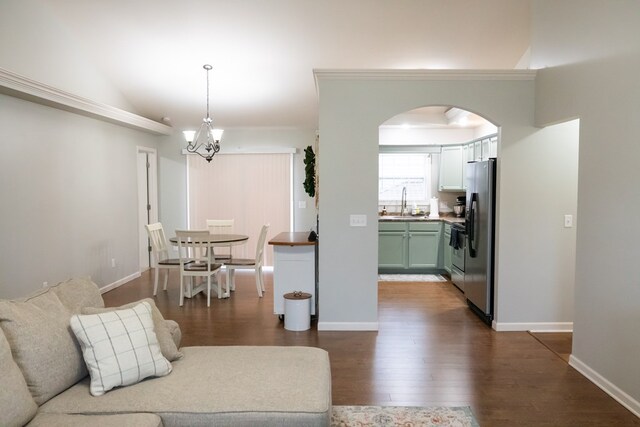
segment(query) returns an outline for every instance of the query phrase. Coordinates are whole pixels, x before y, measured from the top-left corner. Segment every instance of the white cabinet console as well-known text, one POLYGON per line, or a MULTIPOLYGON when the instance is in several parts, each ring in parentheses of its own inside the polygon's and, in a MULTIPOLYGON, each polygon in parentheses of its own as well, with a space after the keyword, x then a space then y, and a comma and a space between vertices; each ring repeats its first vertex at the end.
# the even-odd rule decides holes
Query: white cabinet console
POLYGON ((316 254, 316 241, 308 241, 309 232, 282 232, 267 243, 274 246, 274 271, 273 275, 274 287, 273 297, 274 301, 274 314, 284 315, 284 300, 283 295, 290 292, 299 291, 311 294, 311 315, 316 315, 316 268, 315 264, 316 254))

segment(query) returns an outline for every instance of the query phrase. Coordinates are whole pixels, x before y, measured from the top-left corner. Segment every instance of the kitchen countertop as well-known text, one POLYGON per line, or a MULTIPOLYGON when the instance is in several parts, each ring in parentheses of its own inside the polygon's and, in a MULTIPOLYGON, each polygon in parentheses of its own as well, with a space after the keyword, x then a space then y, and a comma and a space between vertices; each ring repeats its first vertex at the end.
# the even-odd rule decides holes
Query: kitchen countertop
POLYGON ((387 215, 383 216, 379 216, 378 219, 379 222, 402 222, 406 221, 413 222, 432 222, 439 221, 451 224, 458 223, 464 223, 464 218, 462 217, 459 218, 453 215, 442 216, 438 218, 431 218, 427 216, 415 216, 407 215, 403 216, 393 215, 387 215))

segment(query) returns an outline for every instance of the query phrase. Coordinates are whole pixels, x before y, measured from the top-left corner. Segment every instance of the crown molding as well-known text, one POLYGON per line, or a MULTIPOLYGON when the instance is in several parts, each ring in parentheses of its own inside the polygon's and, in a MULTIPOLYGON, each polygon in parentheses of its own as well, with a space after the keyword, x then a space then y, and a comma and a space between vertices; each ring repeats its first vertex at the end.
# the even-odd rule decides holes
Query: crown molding
POLYGON ((166 125, 135 114, 58 89, 25 77, 0 67, 0 92, 12 96, 33 102, 109 122, 158 135, 169 135, 173 133, 173 129, 166 125))
POLYGON ((428 70, 416 69, 410 70, 374 69, 368 70, 320 69, 314 69, 313 71, 316 81, 321 80, 348 79, 377 80, 465 80, 469 81, 478 80, 535 80, 536 74, 536 70, 428 70))

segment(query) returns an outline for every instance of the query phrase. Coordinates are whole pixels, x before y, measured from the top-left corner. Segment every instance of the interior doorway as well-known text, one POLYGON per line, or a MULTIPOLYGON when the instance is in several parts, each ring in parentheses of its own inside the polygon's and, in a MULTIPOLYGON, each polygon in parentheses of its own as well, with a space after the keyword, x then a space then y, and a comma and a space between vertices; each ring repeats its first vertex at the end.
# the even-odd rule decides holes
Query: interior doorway
POLYGON ((495 188, 487 183, 494 182, 498 151, 499 131, 497 126, 473 112, 450 106, 427 106, 408 111, 390 118, 379 126, 378 208, 380 215, 378 226, 378 262, 379 284, 388 280, 426 282, 448 281, 451 287, 460 291, 462 298, 468 300, 470 307, 482 307, 477 310, 488 323, 496 313, 493 306, 495 261, 495 188), (475 233, 470 234, 465 222, 468 188, 481 203, 474 202, 471 212, 481 211, 475 233), (472 241, 471 236, 487 243, 478 247, 468 256, 467 243, 472 241), (486 171, 483 180, 476 170, 486 171))
POLYGON ((157 172, 157 153, 155 149, 144 147, 137 147, 137 172, 138 194, 138 210, 139 258, 140 272, 144 271, 153 266, 147 232, 145 228, 146 224, 158 222, 157 172))

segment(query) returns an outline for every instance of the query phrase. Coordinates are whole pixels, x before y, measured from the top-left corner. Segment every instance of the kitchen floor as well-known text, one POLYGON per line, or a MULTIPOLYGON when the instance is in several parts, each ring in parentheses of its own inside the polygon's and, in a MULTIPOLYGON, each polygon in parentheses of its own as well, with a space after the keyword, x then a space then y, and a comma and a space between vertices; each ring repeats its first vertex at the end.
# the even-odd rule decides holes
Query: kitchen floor
MULTIPOLYGON (((575 370, 528 332, 494 332, 467 308, 463 294, 449 282, 421 283, 385 282, 379 283, 379 332, 317 332, 314 321, 310 331, 294 332, 284 330, 283 323, 273 314, 272 273, 265 276, 267 292, 264 298, 258 298, 252 273, 237 273, 237 289, 230 299, 212 299, 210 308, 206 308, 206 297, 199 295, 178 307, 178 277, 175 272, 171 275, 169 292, 159 291, 156 302, 165 317, 179 321, 183 334, 183 345, 295 345, 316 346, 327 350, 331 357, 333 405, 432 406, 470 406, 481 426, 640 426, 640 420, 575 370)), ((141 277, 103 295, 108 306, 115 306, 152 295, 152 275, 147 271, 141 277)))

